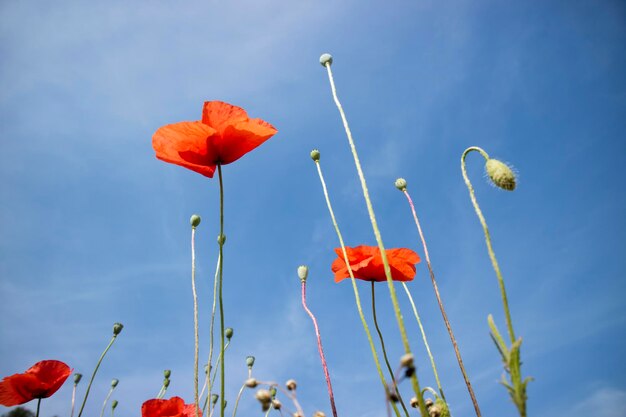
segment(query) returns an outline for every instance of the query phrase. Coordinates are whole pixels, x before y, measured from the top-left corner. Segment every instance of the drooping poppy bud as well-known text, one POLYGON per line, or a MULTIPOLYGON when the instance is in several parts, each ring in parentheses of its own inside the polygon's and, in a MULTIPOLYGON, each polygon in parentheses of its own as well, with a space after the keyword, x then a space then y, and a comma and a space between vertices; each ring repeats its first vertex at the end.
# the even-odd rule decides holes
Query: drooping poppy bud
POLYGON ((82 378, 82 374, 78 373, 75 373, 74 376, 74 384, 76 385, 80 382, 82 378))
POLYGON ((113 410, 117 407, 118 403, 118 401, 117 400, 113 400, 112 403, 112 408, 113 410))
POLYGON ((516 176, 510 167, 504 163, 498 160, 490 158, 486 161, 485 168, 486 172, 493 184, 507 191, 513 191, 516 186, 516 176))
POLYGON ((255 388, 258 384, 257 380, 254 378, 250 378, 245 381, 245 386, 249 388, 255 388))
POLYGON ((295 380, 294 379, 290 379, 286 382, 286 386, 289 391, 291 391, 296 390, 297 386, 297 384, 295 380))
POLYGON ((218 394, 212 394, 211 397, 211 402, 214 406, 217 403, 219 396, 218 394))

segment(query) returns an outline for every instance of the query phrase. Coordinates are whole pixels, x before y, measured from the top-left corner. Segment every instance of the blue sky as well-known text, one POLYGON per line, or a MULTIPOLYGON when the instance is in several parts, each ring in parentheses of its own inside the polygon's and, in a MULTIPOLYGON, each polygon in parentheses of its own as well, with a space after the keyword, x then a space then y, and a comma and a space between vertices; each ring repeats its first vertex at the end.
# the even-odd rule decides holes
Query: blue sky
MULTIPOLYGON (((279 133, 260 148, 224 169, 226 203, 225 318, 236 332, 227 355, 228 397, 232 401, 245 375, 245 355, 256 355, 255 375, 264 380, 298 379, 300 399, 308 415, 317 409, 330 413, 311 322, 300 306, 297 265, 309 264, 308 304, 318 316, 340 416, 384 416, 380 386, 347 280, 335 285, 330 269, 337 243, 309 151, 318 147, 336 214, 348 245, 375 244, 347 143, 319 55, 333 53, 335 80, 361 156, 386 247, 409 247, 423 254, 405 199, 392 185, 397 176, 406 177, 423 226, 441 292, 484 416, 517 415, 500 384, 501 367, 485 321, 490 312, 504 329, 497 284, 459 169, 463 149, 475 145, 516 167, 521 179, 513 194, 492 188, 484 179, 482 159, 472 153, 467 166, 489 226, 507 285, 516 332, 523 337, 523 372, 536 378, 529 388, 529 415, 619 417, 626 408, 626 338, 624 237, 626 204, 623 164, 626 124, 626 7, 620 1, 451 1, 382 1, 86 2, 64 0, 53 2, 3 2, 0 6, 0 296, 0 376, 21 372, 41 359, 59 359, 88 376, 118 320, 126 326, 98 374, 86 415, 98 414, 112 378, 119 378, 117 416, 139 415, 141 403, 159 392, 163 368, 173 370, 169 394, 192 400, 193 338, 188 219, 195 212, 203 217, 197 240, 203 358, 207 356, 208 316, 216 257, 219 209, 217 181, 155 159, 150 136, 162 124, 199 119, 203 100, 224 100, 276 125, 279 133)), ((425 263, 411 284, 454 416, 469 415, 473 412, 432 292, 425 263)), ((379 314, 392 360, 403 353, 386 289, 379 287, 379 314)), ((422 385, 435 385, 407 301, 400 296, 422 385)), ((42 406, 42 417, 68 415, 72 384, 68 383, 42 406)), ((261 415, 250 392, 240 404, 240 415, 261 415)), ((368 284, 362 283, 361 295, 368 298, 368 284)))

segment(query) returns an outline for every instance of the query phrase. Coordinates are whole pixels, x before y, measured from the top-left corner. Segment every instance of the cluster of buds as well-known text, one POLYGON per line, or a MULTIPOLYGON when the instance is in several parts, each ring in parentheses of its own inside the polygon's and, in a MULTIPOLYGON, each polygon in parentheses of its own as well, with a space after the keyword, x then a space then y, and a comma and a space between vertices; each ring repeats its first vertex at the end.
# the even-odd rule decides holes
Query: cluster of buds
POLYGON ((166 388, 169 386, 170 382, 171 370, 164 370, 164 376, 163 387, 166 388))
POLYGON ((255 398, 260 402, 262 407, 262 411, 267 411, 269 410, 272 403, 273 398, 272 395, 269 390, 265 389, 260 389, 255 393, 255 398))
MULTIPOLYGON (((450 413, 447 405, 445 401, 439 398, 434 401, 429 398, 425 400, 425 407, 429 414, 429 417, 450 417, 450 413)), ((411 407, 415 408, 419 407, 418 401, 416 397, 412 397, 410 401, 411 407)))

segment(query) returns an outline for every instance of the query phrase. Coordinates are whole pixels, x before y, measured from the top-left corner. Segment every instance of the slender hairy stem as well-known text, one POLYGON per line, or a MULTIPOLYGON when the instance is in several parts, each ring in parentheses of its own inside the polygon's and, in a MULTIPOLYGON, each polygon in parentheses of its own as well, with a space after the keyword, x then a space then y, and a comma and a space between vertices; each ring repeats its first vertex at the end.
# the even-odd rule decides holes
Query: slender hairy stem
POLYGON ((436 366, 424 329, 419 315, 415 304, 412 296, 405 282, 401 283, 409 299, 411 305, 422 336, 423 341, 429 357, 435 378, 441 397, 445 402, 445 396, 441 384, 436 366))
POLYGON ((71 410, 70 417, 73 417, 75 405, 75 397, 77 386, 76 382, 75 384, 74 382, 72 393, 71 406, 71 410))
POLYGON ((246 384, 244 383, 238 393, 235 403, 233 412, 232 417, 235 417, 240 399, 245 388, 246 388, 246 384))
POLYGON ((316 318, 312 312, 311 312, 306 303, 306 280, 302 280, 301 286, 302 302, 303 307, 312 320, 314 325, 317 342, 318 350, 322 364, 324 375, 326 380, 329 397, 332 411, 334 417, 337 417, 336 405, 335 404, 333 391, 326 361, 322 345, 321 336, 316 318))
POLYGON ((112 394, 114 388, 112 386, 104 400, 101 412, 100 417, 103 417, 107 402, 112 394))
POLYGON ((114 334, 111 339, 109 343, 101 355, 93 372, 85 393, 85 395, 79 411, 78 416, 79 417, 81 416, 89 394, 91 386, 94 380, 96 374, 106 354, 113 344, 116 339, 117 335, 114 334))
MULTIPOLYGON (((217 301, 217 292, 219 276, 219 272, 221 263, 221 258, 218 253, 218 257, 214 279, 213 296, 212 311, 211 315, 210 328, 210 338, 209 355, 207 364, 208 368, 206 374, 205 385, 209 384, 208 385, 207 399, 211 394, 212 390, 212 383, 210 380, 210 370, 212 365, 212 361, 214 344, 214 326, 215 316, 217 301)), ((209 405, 209 410, 211 409, 212 405, 209 405)))
POLYGON ((36 413, 36 417, 39 417, 40 408, 41 398, 38 398, 37 405, 36 413))
MULTIPOLYGON (((366 182, 348 123, 344 111, 338 98, 330 64, 326 62, 325 66, 327 70, 331 87, 333 97, 342 119, 361 184, 363 193, 368 211, 374 234, 380 251, 386 277, 397 323, 399 328, 404 349, 406 354, 412 354, 406 330, 400 309, 388 260, 369 194, 366 182)), ((423 417, 427 417, 427 412, 417 376, 417 372, 414 372, 411 378, 412 386, 417 398, 420 411, 423 417)))
MULTIPOLYGON (((381 366, 373 339, 363 312, 359 293, 354 275, 352 270, 349 266, 350 264, 348 255, 345 246, 343 238, 341 233, 331 204, 319 161, 315 161, 326 202, 331 218, 334 227, 341 247, 345 263, 348 267, 348 271, 350 276, 355 298, 357 309, 365 332, 369 343, 372 354, 378 374, 385 391, 385 395, 387 396, 388 388, 381 366)), ((396 416, 399 417, 399 412, 396 407, 396 416)))
POLYGON ((199 417, 199 400, 198 391, 199 379, 198 375, 199 353, 199 335, 198 312, 198 304, 196 286, 195 280, 196 268, 195 245, 195 237, 196 227, 192 225, 191 238, 191 270, 192 268, 191 278, 193 298, 194 316, 194 370, 194 400, 196 417, 199 417))
POLYGON ((480 148, 476 147, 470 147, 463 152, 461 159, 461 164, 462 174, 466 185, 469 191, 470 197, 476 213, 483 228, 486 243, 490 259, 493 267, 496 273, 503 303, 503 304, 508 331, 512 344, 516 341, 512 323, 504 281, 494 252, 491 241, 489 230, 486 221, 478 204, 475 196, 473 187, 467 175, 466 168, 465 159, 468 153, 472 151, 478 151, 486 160, 490 160, 488 154, 480 148))
MULTIPOLYGON (((214 383, 222 360, 223 355, 222 357, 221 351, 217 358, 216 362, 216 366, 212 376, 210 380, 211 387, 214 383)), ((226 352, 230 344, 230 341, 228 341, 225 346, 224 348, 224 352, 226 352)), ((211 396, 211 391, 207 393, 207 399, 210 394, 211 396)))
MULTIPOLYGON (((480 409, 473 389, 462 360, 460 352, 445 309, 441 298, 431 263, 427 246, 420 223, 417 216, 413 202, 406 188, 402 190, 407 199, 411 209, 413 216, 423 247, 429 273, 433 287, 442 316, 452 343, 459 366, 474 407, 477 417, 481 417, 480 409)), ((406 294, 410 294, 408 289, 406 294)))
POLYGON ((220 365, 220 416, 224 417, 225 413, 225 359, 224 355, 225 349, 225 336, 224 317, 223 294, 223 248, 225 240, 224 233, 224 202, 223 181, 221 164, 216 165, 218 169, 220 196, 220 224, 219 247, 219 301, 220 323, 220 354, 222 358, 220 365))
POLYGON ((400 393, 400 392, 397 388, 397 382, 387 356, 386 349, 383 336, 378 323, 376 311, 375 290, 375 281, 371 281, 371 298, 372 312, 374 324, 380 340, 384 360, 391 378, 394 389, 396 394, 405 413, 408 417, 408 411, 400 393))

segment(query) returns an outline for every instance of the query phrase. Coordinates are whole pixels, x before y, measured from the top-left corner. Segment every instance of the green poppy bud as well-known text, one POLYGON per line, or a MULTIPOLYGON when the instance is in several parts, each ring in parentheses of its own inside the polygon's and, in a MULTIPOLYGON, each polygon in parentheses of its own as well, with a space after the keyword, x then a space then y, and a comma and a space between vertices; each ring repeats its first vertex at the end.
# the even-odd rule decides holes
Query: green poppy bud
POLYGON ((113 400, 112 402, 112 406, 111 404, 113 410, 117 407, 118 403, 118 401, 117 400, 113 400))
POLYGON ((114 336, 115 336, 119 335, 123 328, 124 327, 123 324, 119 323, 115 323, 113 326, 113 332, 114 336))
POLYGON ((328 65, 331 65, 333 61, 333 56, 327 53, 325 53, 320 56, 320 64, 325 67, 328 65))
POLYGON ((111 387, 114 388, 118 385, 119 381, 118 379, 112 379, 111 383, 111 387))
POLYGON ((163 385, 166 389, 170 384, 170 379, 166 378, 165 378, 163 382, 163 385))
POLYGON ((164 376, 167 380, 171 375, 171 370, 164 370, 164 376))
POLYGON ((219 396, 218 394, 212 394, 211 397, 211 402, 214 406, 217 403, 219 396))
POLYGON ((234 332, 233 328, 229 328, 231 327, 225 329, 225 336, 229 341, 232 337, 234 332))
POLYGON ((82 378, 82 374, 78 373, 75 373, 74 376, 74 384, 78 384, 82 378))
POLYGON ((397 178, 395 182, 395 186, 398 190, 403 191, 405 191, 407 186, 407 183, 405 179, 403 178, 397 178))
POLYGON ((313 161, 318 162, 320 159, 320 151, 316 149, 315 149, 311 151, 310 155, 313 161))
POLYGON ((269 390, 272 397, 273 399, 276 396, 277 392, 277 388, 274 386, 272 386, 269 390))
POLYGON ((298 274, 299 277, 302 282, 305 282, 307 278, 308 274, 308 267, 305 265, 300 265, 297 270, 298 274))
POLYGON ((485 165, 485 169, 487 174, 491 180, 493 184, 505 190, 512 191, 516 188, 516 178, 514 173, 509 166, 502 162, 498 160, 492 159, 488 159, 485 165))
POLYGON ((226 236, 223 234, 219 234, 217 238, 217 241, 219 245, 224 245, 226 241, 226 236))
POLYGON ((252 368, 254 365, 255 361, 255 357, 253 356, 247 356, 246 359, 246 366, 247 364, 248 368, 252 368))
POLYGON ((199 215, 195 214, 193 214, 190 219, 190 223, 192 227, 192 228, 196 228, 201 222, 201 218, 199 215))

